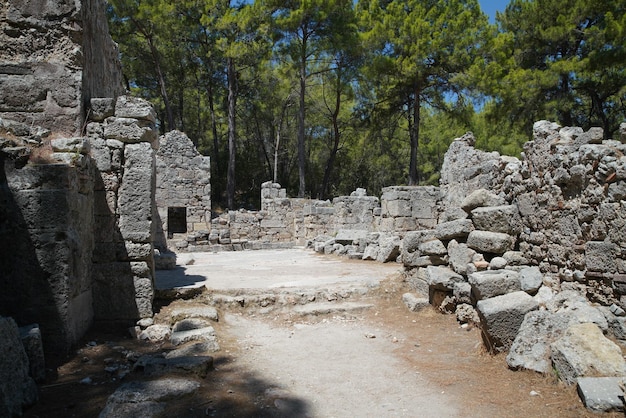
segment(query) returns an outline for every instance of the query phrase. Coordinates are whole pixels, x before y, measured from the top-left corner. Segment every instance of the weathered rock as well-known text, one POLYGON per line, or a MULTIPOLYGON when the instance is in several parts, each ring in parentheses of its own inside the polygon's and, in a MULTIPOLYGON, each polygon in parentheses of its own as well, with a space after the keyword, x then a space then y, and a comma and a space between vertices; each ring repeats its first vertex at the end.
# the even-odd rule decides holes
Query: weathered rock
POLYGON ((378 243, 379 247, 377 256, 376 260, 383 263, 395 261, 400 254, 400 250, 401 242, 398 236, 392 236, 390 237, 386 236, 380 238, 378 243))
POLYGON ((477 301, 521 290, 520 286, 519 275, 517 272, 510 270, 488 270, 473 273, 468 276, 468 280, 472 288, 472 294, 477 301))
POLYGON ((34 404, 38 398, 37 387, 34 381, 29 375, 29 364, 27 355, 22 344, 18 328, 13 319, 11 318, 0 317, 0 351, 2 354, 0 357, 0 389, 0 416, 21 416, 24 407, 34 404))
POLYGON ((536 294, 538 290, 543 284, 543 275, 538 267, 532 266, 534 267, 528 267, 522 268, 519 272, 519 278, 521 289, 522 290, 532 295, 536 294))
POLYGON ((174 346, 179 345, 187 342, 194 341, 200 341, 217 342, 217 339, 214 328, 209 326, 204 328, 173 332, 170 337, 170 341, 174 346))
POLYGON ((203 305, 187 305, 183 306, 178 306, 172 309, 170 315, 172 323, 174 323, 184 319, 192 318, 196 318, 205 319, 211 321, 217 322, 219 319, 218 311, 214 307, 203 305))
POLYGON ((462 202, 460 207, 468 213, 469 213, 473 210, 480 207, 489 207, 505 205, 506 201, 502 198, 484 189, 479 189, 469 194, 462 202))
POLYGON ((526 314, 512 345, 506 359, 508 366, 513 369, 526 369, 548 374, 552 369, 550 344, 563 336, 569 325, 569 319, 566 314, 555 314, 544 310, 542 311, 532 311, 526 314))
POLYGON ((504 269, 507 265, 508 263, 506 259, 502 257, 493 257, 489 263, 489 269, 494 270, 499 270, 504 269))
POLYGON ((520 215, 516 205, 502 205, 504 206, 481 207, 471 210, 472 221, 476 229, 486 231, 504 233, 510 235, 516 235, 520 233, 522 229, 522 223, 520 215))
POLYGON ((406 233, 402 241, 402 249, 403 253, 412 253, 418 250, 420 244, 424 242, 429 241, 436 239, 434 230, 420 230, 418 231, 410 231, 406 233))
POLYGON ((466 238, 474 229, 474 225, 470 219, 459 219, 455 220, 438 224, 435 228, 435 235, 437 239, 444 240, 449 240, 459 238, 466 238))
POLYGON ((456 282, 453 286, 453 295, 455 298, 457 303, 462 304, 472 304, 471 287, 470 283, 464 282, 456 282))
POLYGON ((206 376, 213 365, 213 358, 210 356, 178 356, 166 358, 158 356, 151 356, 147 355, 139 358, 132 369, 135 371, 143 371, 144 375, 153 376, 168 374, 180 374, 191 375, 203 378, 206 376))
POLYGON ((200 318, 186 318, 175 323, 171 330, 174 332, 185 331, 204 328, 210 326, 208 321, 200 318))
POLYGON ((40 328, 36 323, 31 325, 19 328, 21 340, 28 358, 29 366, 29 374, 36 382, 40 382, 44 381, 46 376, 45 363, 45 359, 43 347, 43 343, 40 328))
POLYGON ((180 347, 165 353, 164 357, 167 359, 178 357, 199 356, 203 356, 207 354, 212 352, 219 351, 219 346, 213 342, 205 341, 196 342, 184 345, 180 347))
POLYGON ((594 412, 605 412, 624 411, 624 400, 623 377, 579 377, 577 380, 577 391, 584 405, 590 410, 594 412))
POLYGON ((166 402, 180 399, 195 392, 201 385, 196 381, 179 378, 170 378, 150 381, 138 381, 126 383, 121 386, 109 397, 105 406, 98 418, 115 418, 128 416, 149 417, 158 416, 165 408, 166 402))
POLYGON ((441 257, 447 255, 447 249, 440 240, 433 240, 424 242, 419 245, 418 250, 422 255, 433 256, 439 256, 441 257))
POLYGON ((378 256, 379 252, 379 248, 378 244, 371 244, 373 245, 369 245, 366 247, 362 257, 363 260, 376 260, 378 256))
POLYGON ((497 254, 502 254, 513 249, 515 242, 515 237, 507 234, 496 232, 474 230, 468 235, 467 246, 479 252, 497 254))
POLYGON ((138 335, 139 340, 147 340, 153 342, 159 342, 167 340, 171 335, 171 328, 167 325, 159 324, 149 326, 138 335))
POLYGON ((455 282, 463 282, 464 278, 447 267, 429 266, 426 269, 426 279, 429 286, 433 289, 447 291, 453 291, 455 282))
POLYGON ((344 245, 350 245, 361 240, 365 240, 367 236, 368 231, 364 230, 356 230, 340 229, 335 237, 335 242, 344 245))
POLYGON ((563 337, 551 344, 552 362, 559 375, 560 379, 569 384, 575 383, 578 377, 614 377, 626 375, 626 362, 619 347, 604 336, 601 329, 593 323, 573 324, 567 329, 563 337))
POLYGON ((467 323, 478 324, 480 323, 480 319, 476 311, 472 305, 463 303, 456 306, 455 314, 458 322, 463 323, 467 323))
POLYGON ((402 297, 403 302, 407 307, 410 311, 416 312, 431 306, 429 302, 428 298, 422 298, 418 297, 411 293, 405 293, 402 297))
POLYGON ((538 308, 538 304, 531 296, 524 292, 520 291, 478 301, 477 308, 480 319, 483 340, 488 350, 492 352, 503 352, 508 350, 511 346, 527 313, 538 308))
POLYGON ((603 313, 598 309, 590 305, 586 298, 576 292, 571 290, 559 292, 556 296, 546 303, 546 308, 553 312, 566 312, 570 320, 570 325, 586 323, 593 323, 599 327, 602 331, 608 331, 608 323, 603 313))
POLYGON ((456 240, 452 240, 448 245, 447 250, 449 263, 452 268, 456 273, 464 275, 468 273, 467 269, 467 265, 471 262, 476 252, 475 250, 471 249, 464 243, 459 243, 458 244, 456 240))

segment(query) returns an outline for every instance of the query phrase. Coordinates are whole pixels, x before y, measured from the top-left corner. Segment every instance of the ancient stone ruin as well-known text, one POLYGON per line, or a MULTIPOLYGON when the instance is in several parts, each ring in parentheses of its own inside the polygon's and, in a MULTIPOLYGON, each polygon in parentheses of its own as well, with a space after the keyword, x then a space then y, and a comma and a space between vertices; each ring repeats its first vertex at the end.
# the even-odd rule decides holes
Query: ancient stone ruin
POLYGON ((226 251, 306 246, 320 253, 344 255, 353 259, 400 262, 412 291, 403 300, 412 311, 431 306, 480 327, 486 347, 493 352, 506 352, 509 366, 547 373, 554 367, 565 382, 578 384, 583 395, 599 384, 593 378, 609 378, 613 389, 626 374, 626 366, 619 347, 605 336, 626 341, 626 123, 621 126, 618 139, 603 141, 603 132, 596 128, 587 131, 543 121, 534 124, 534 140, 526 144, 521 159, 476 150, 472 133, 455 140, 445 156, 439 187, 386 186, 379 199, 362 189, 330 201, 290 198, 279 184, 268 182, 261 186, 259 211, 233 210, 211 218, 210 159, 201 155, 182 132, 170 132, 158 139, 155 111, 149 103, 125 94, 116 47, 108 35, 102 0, 15 1, 0 4, 0 179, 0 352, 0 416, 20 415, 23 406, 36 402, 36 384, 44 372, 44 359, 66 354, 94 324, 130 326, 150 324, 153 310, 155 268, 173 268, 177 253, 199 251, 226 251))

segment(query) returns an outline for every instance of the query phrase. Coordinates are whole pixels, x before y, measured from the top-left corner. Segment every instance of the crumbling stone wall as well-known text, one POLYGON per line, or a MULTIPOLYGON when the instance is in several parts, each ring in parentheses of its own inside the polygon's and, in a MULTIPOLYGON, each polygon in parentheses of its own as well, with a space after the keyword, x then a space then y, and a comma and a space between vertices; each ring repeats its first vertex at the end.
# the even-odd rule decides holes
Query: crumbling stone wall
POLYGON ((114 97, 124 92, 121 68, 116 47, 109 35, 105 15, 105 4, 103 0, 12 0, 0 2, 0 93, 0 118, 6 118, 32 125, 37 125, 65 135, 78 135, 82 130, 86 105, 91 97, 114 97))

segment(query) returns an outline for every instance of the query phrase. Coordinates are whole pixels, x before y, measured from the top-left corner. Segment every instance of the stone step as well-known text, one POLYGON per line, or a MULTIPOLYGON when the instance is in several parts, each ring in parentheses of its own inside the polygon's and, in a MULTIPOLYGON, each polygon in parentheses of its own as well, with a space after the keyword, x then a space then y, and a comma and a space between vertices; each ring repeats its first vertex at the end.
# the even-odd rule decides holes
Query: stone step
POLYGON ((294 313, 304 316, 316 316, 334 314, 359 313, 371 309, 374 305, 366 303, 354 302, 344 302, 338 303, 323 302, 319 303, 312 303, 305 305, 293 307, 294 313))

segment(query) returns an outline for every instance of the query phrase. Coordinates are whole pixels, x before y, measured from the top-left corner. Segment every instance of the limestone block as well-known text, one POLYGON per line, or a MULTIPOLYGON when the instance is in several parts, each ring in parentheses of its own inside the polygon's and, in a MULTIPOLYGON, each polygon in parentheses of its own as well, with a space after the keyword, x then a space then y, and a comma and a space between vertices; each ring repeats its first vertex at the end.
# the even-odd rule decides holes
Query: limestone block
POLYGON ((32 324, 27 326, 19 328, 21 341, 28 358, 30 376, 37 382, 43 382, 46 376, 45 361, 41 331, 37 324, 32 324))
POLYGON ((0 351, 2 354, 0 357, 0 391, 0 416, 21 416, 23 407, 34 404, 38 399, 37 387, 34 381, 29 375, 29 365, 28 358, 21 341, 19 331, 17 326, 12 318, 0 317, 0 351))
POLYGON ((538 267, 534 266, 532 267, 526 267, 522 268, 519 272, 519 278, 521 289, 522 290, 532 295, 536 294, 538 290, 543 284, 543 275, 538 267))
POLYGON ((610 242, 598 241, 590 241, 586 243, 585 250, 585 260, 586 268, 591 271, 615 272, 617 267, 615 262, 616 250, 617 249, 616 245, 610 242))
POLYGON ((366 239, 368 231, 364 230, 340 229, 337 233, 335 237, 335 242, 344 245, 351 245, 355 242, 366 239))
POLYGON ((474 272, 468 276, 468 280, 472 288, 472 294, 477 301, 521 290, 519 278, 519 274, 515 271, 501 269, 503 270, 490 270, 474 272))
POLYGON ((383 263, 395 261, 400 254, 400 248, 401 242, 398 236, 393 236, 389 237, 385 236, 379 239, 379 248, 376 260, 383 263))
POLYGON ((605 412, 624 411, 624 402, 623 377, 581 377, 577 379, 577 391, 584 405, 590 410, 594 412, 605 412))
POLYGON ((456 282, 453 286, 453 294, 458 304, 472 304, 471 291, 471 285, 466 282, 456 282))
POLYGON ((426 255, 422 256, 419 252, 415 252, 411 253, 402 253, 401 257, 404 267, 422 267, 433 266, 446 265, 447 263, 446 259, 438 256, 428 256, 426 255))
POLYGON ((516 205, 505 205, 503 206, 479 207, 471 211, 471 215, 474 226, 478 230, 505 233, 511 235, 516 235, 520 233, 522 229, 522 222, 516 205))
POLYGON ((476 252, 468 247, 465 243, 457 243, 456 239, 449 242, 447 249, 449 262, 449 263, 452 268, 456 273, 464 275, 468 274, 467 270, 467 266, 472 260, 476 252))
POLYGON ((472 212, 475 208, 482 207, 499 206, 507 204, 504 199, 492 193, 485 189, 479 189, 474 191, 470 194, 463 200, 460 207, 468 213, 472 212))
POLYGON ((426 269, 426 279, 429 286, 433 289, 445 291, 453 291, 455 283, 464 281, 463 277, 447 267, 433 266, 428 266, 426 269))
POLYGON ((508 366, 513 369, 527 369, 546 374, 550 372, 552 368, 550 344, 563 336, 568 327, 569 320, 566 314, 558 313, 553 313, 543 310, 541 311, 532 311, 526 314, 512 345, 506 359, 508 366))
POLYGON ((152 123, 130 118, 109 118, 105 121, 104 132, 105 139, 113 139, 118 140, 124 143, 139 143, 143 142, 152 143, 156 142, 157 134, 152 123))
POLYGON ((90 107, 88 115, 89 119, 90 120, 99 122, 104 120, 109 117, 113 116, 115 111, 115 99, 111 98, 92 98, 90 101, 90 107))
POLYGON ((438 224, 435 228, 435 234, 438 239, 443 240, 449 240, 457 238, 464 238, 468 236, 474 229, 474 225, 470 219, 458 219, 455 220, 438 224))
POLYGON ((378 244, 369 244, 365 249, 362 258, 364 260, 376 260, 378 256, 379 251, 379 247, 378 244))
POLYGON ((578 377, 614 377, 626 375, 626 362, 619 347, 603 335, 602 330, 592 323, 570 325, 563 336, 551 345, 553 365, 559 374, 560 379, 569 384, 575 383, 578 377))
POLYGON ((403 302, 407 307, 410 311, 417 312, 423 309, 427 308, 431 306, 429 302, 428 298, 422 298, 418 297, 411 293, 405 293, 402 297, 403 302))
POLYGON ((147 340, 151 342, 162 342, 170 338, 171 333, 171 329, 168 325, 160 324, 155 324, 150 326, 149 326, 139 334, 138 338, 141 340, 147 340))
POLYGON ((121 96, 117 98, 115 106, 115 116, 119 118, 131 118, 148 121, 155 124, 156 118, 156 113, 152 105, 148 101, 132 96, 121 96))
POLYGON ((170 341, 173 345, 177 346, 190 341, 216 341, 217 338, 213 327, 209 326, 208 327, 196 329, 187 330, 174 332, 171 334, 170 341))
POLYGON ((478 301, 477 308, 479 314, 483 340, 488 350, 492 352, 503 352, 508 350, 511 346, 527 313, 537 309, 539 305, 531 296, 524 292, 520 291, 478 301))
POLYGON ((394 224, 393 231, 401 232, 408 231, 412 231, 418 229, 418 222, 416 219, 409 216, 410 217, 398 217, 394 218, 394 224))
POLYGON ((155 376, 175 374, 181 374, 195 376, 204 379, 213 365, 213 357, 209 356, 181 356, 170 358, 166 358, 154 356, 142 356, 135 365, 134 369, 142 369, 145 375, 151 376, 155 376))
POLYGON ((447 253, 447 249, 440 240, 435 239, 421 243, 418 247, 418 251, 423 255, 445 256, 447 253))
POLYGON ((474 230, 468 235, 467 246, 479 252, 497 254, 502 254, 513 249, 515 242, 515 237, 503 233, 484 231, 474 230))
POLYGON ((170 317, 171 322, 174 323, 182 320, 186 318, 196 318, 208 320, 217 322, 219 319, 218 312, 214 307, 202 305, 193 305, 189 306, 182 306, 176 307, 171 310, 170 317))

